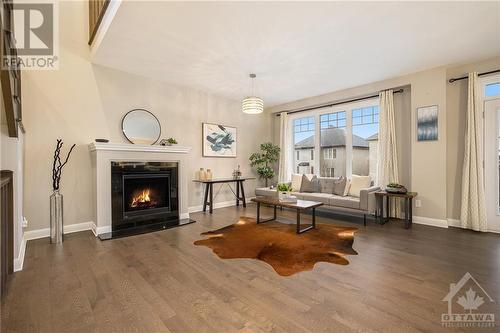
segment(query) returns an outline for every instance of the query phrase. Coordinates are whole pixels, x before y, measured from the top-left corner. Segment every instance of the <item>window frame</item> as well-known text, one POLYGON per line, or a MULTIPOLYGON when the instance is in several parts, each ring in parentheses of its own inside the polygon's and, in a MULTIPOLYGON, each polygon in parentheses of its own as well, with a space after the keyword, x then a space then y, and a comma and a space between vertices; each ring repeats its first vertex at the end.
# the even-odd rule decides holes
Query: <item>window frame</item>
MULTIPOLYGON (((346 132, 346 153, 345 157, 346 169, 346 177, 351 178, 352 176, 352 162, 353 156, 352 139, 353 135, 352 112, 355 109, 377 106, 379 106, 379 100, 378 96, 373 98, 334 106, 319 108, 318 109, 294 113, 289 115, 288 126, 292 129, 289 134, 289 140, 292 144, 288 149, 293 152, 294 150, 294 121, 301 118, 310 117, 314 118, 314 156, 320 156, 321 115, 339 112, 346 112, 346 124, 345 128, 346 132)), ((311 161, 311 165, 315 175, 320 176, 319 171, 321 170, 320 165, 321 158, 317 158, 311 161)), ((292 158, 289 162, 292 167, 288 169, 294 170, 293 160, 292 158)), ((289 155, 293 156, 293 153, 289 155)))

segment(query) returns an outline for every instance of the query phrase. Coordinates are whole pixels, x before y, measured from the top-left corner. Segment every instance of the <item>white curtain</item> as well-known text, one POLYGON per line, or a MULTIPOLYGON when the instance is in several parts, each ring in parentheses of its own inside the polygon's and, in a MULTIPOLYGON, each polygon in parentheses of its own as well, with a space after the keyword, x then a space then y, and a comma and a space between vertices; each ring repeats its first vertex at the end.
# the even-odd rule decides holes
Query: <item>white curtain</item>
POLYGON ((288 115, 286 112, 282 112, 280 116, 280 153, 279 170, 278 181, 281 183, 290 181, 291 177, 290 162, 290 150, 291 144, 290 140, 289 125, 288 115))
POLYGON ((472 229, 476 231, 487 231, 484 183, 483 156, 483 138, 484 132, 481 106, 478 92, 477 73, 469 73, 468 83, 467 128, 466 126, 464 161, 463 167, 462 184, 461 226, 464 228, 472 229))
MULTIPOLYGON (((399 183, 397 148, 395 121, 393 97, 393 90, 381 91, 379 97, 379 136, 378 145, 377 168, 377 176, 375 183, 383 189, 386 185, 390 183, 399 183)), ((400 217, 400 205, 393 202, 391 216, 400 217)))

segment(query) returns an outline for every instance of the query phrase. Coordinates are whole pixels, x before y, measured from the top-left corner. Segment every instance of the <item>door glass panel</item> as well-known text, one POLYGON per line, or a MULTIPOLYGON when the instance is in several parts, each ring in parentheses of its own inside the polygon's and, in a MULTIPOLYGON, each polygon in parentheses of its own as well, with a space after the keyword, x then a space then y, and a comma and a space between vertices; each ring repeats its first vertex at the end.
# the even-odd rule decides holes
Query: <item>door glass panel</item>
POLYGON ((346 176, 346 112, 343 111, 320 115, 320 130, 321 128, 320 139, 321 143, 320 150, 320 176, 325 177, 331 177, 346 176))
POLYGON ((314 117, 306 117, 302 118, 296 119, 293 122, 294 154, 294 172, 302 174, 309 174, 314 173, 313 163, 315 142, 314 138, 315 134, 315 124, 314 117))
POLYGON ((379 121, 379 106, 372 106, 352 110, 352 174, 357 175, 370 175, 374 180, 375 178, 377 161, 377 155, 378 133, 379 129, 378 125, 379 121))

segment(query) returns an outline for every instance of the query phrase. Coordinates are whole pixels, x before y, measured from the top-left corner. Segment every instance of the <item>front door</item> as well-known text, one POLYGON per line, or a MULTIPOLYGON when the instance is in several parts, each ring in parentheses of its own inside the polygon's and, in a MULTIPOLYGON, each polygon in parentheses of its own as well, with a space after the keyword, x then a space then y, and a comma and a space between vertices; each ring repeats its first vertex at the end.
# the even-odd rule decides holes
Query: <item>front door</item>
POLYGON ((487 213, 487 223, 489 231, 500 232, 500 165, 499 161, 500 153, 500 98, 488 100, 484 102, 484 117, 485 131, 484 150, 485 194, 487 213))

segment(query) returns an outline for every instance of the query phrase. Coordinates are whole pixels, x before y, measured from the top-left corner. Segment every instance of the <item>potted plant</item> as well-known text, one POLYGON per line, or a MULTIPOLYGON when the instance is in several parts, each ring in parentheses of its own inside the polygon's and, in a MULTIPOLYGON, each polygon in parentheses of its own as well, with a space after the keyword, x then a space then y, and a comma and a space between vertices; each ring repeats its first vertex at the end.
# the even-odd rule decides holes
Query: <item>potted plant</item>
POLYGON ((159 144, 163 146, 170 146, 178 144, 179 143, 175 140, 177 139, 171 138, 167 138, 169 139, 162 139, 159 144))
POLYGON ((273 178, 275 176, 275 172, 273 166, 279 159, 280 148, 278 146, 271 143, 263 143, 260 147, 260 152, 253 153, 249 158, 251 166, 256 168, 258 174, 260 178, 265 180, 265 186, 268 187, 268 180, 273 178))
POLYGON ((280 201, 286 200, 290 198, 290 193, 292 189, 291 186, 291 184, 287 183, 280 183, 277 185, 278 197, 280 201))

